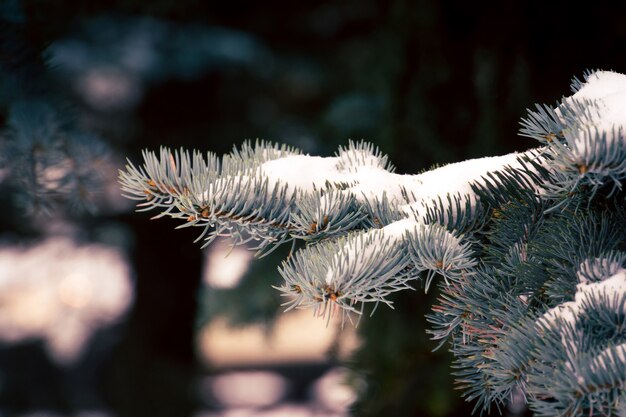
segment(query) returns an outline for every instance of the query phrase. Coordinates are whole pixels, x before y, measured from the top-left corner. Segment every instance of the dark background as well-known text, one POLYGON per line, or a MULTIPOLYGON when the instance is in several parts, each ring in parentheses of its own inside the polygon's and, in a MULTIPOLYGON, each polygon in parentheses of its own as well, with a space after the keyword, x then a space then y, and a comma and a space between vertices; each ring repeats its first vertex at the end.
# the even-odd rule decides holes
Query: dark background
MULTIPOLYGON (((581 77, 586 69, 626 70, 626 15, 619 2, 586 2, 584 8, 569 2, 519 1, 478 2, 460 1, 346 1, 338 2, 224 1, 57 1, 13 0, 5 2, 0 27, 0 63, 4 80, 0 94, 0 128, 4 125, 12 101, 26 97, 42 97, 68 106, 77 126, 104 139, 116 154, 139 162, 141 149, 156 149, 161 145, 209 150, 222 154, 246 139, 262 138, 293 145, 313 154, 330 155, 350 138, 371 141, 388 154, 400 173, 414 173, 433 165, 534 147, 531 140, 517 136, 519 120, 534 103, 551 103, 568 94, 571 77, 581 77), (95 104, 73 83, 78 75, 98 66, 113 68, 136 84, 137 94, 112 104, 95 104), (148 46, 157 60, 139 71, 122 64, 115 46, 123 45, 146 21, 162 33, 148 46), (51 58, 70 39, 88 46, 89 60, 74 66, 51 58)), ((103 407, 120 416, 188 416, 201 405, 193 394, 194 380, 205 371, 198 365, 193 343, 199 320, 207 309, 230 314, 235 322, 271 321, 279 306, 272 301, 259 305, 260 296, 246 289, 228 295, 237 304, 208 306, 200 287, 201 252, 193 230, 173 230, 176 223, 168 220, 148 221, 148 214, 101 210, 97 215, 67 215, 87 232, 113 224, 124 226, 130 237, 128 247, 136 278, 136 300, 127 321, 96 335, 86 356, 70 370, 49 363, 37 342, 6 346, 0 351, 0 365, 8 377, 0 390, 0 407, 9 414, 44 408, 70 414, 82 406, 103 407)), ((424 317, 434 296, 413 293, 396 296, 394 311, 381 308, 358 329, 364 343, 348 364, 369 383, 354 407, 355 416, 467 416, 471 409, 453 389, 449 356, 428 340, 424 317)), ((2 234, 34 242, 45 233, 5 196, 0 213, 2 234)), ((277 276, 256 277, 255 291, 269 291, 277 276)))

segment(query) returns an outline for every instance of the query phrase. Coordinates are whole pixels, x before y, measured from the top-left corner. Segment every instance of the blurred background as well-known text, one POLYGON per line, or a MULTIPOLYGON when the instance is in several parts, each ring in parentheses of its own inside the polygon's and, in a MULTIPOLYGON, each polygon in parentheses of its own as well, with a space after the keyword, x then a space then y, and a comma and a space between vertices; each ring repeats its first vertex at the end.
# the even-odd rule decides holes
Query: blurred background
MULTIPOLYGON (((313 154, 329 156, 350 138, 373 142, 388 154, 400 173, 415 173, 433 165, 527 149, 535 144, 517 135, 518 121, 534 103, 552 103, 569 92, 570 79, 592 68, 626 72, 626 15, 620 2, 588 2, 583 9, 568 3, 535 1, 483 2, 419 0, 415 1, 350 0, 331 2, 141 0, 0 0, 0 416, 160 417, 329 416, 469 416, 474 404, 464 402, 453 384, 451 357, 427 338, 425 316, 436 294, 404 293, 394 297, 395 310, 382 308, 355 329, 315 319, 309 311, 281 313, 279 293, 270 287, 281 282, 276 267, 289 248, 257 261, 243 248, 232 249, 222 240, 201 251, 194 229, 173 230, 177 223, 167 219, 149 220, 150 213, 134 213, 134 204, 120 196, 116 174, 127 158, 140 163, 142 149, 157 150, 160 145, 224 153, 245 140, 260 138, 293 145, 313 154)), ((528 415, 522 399, 515 397, 500 414, 510 416, 528 415)))

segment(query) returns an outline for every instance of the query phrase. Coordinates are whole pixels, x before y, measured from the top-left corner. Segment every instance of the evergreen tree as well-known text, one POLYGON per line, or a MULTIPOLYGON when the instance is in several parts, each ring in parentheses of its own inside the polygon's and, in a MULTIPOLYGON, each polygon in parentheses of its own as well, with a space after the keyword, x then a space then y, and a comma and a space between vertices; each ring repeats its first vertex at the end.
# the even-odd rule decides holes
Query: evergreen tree
POLYGON ((626 175, 626 75, 598 70, 572 82, 573 95, 560 101, 556 107, 538 105, 522 122, 521 134, 539 140, 540 146, 525 152, 454 163, 415 175, 397 175, 386 157, 370 144, 350 142, 332 157, 309 156, 294 148, 261 141, 247 143, 220 158, 216 154, 163 148, 157 153, 145 151, 141 167, 130 162, 119 178, 126 196, 140 201, 139 210, 158 210, 159 215, 182 220, 180 227, 200 227, 205 245, 221 234, 231 236, 234 245, 251 244, 261 257, 285 243, 293 245, 291 253, 278 269, 285 281, 278 289, 286 298, 285 309, 313 307, 326 320, 337 314, 354 324, 381 303, 392 307, 389 294, 421 284, 427 292, 435 279, 441 296, 429 317, 431 338, 449 346, 455 357, 455 375, 467 399, 475 401, 477 411, 501 406, 515 393, 522 392, 536 415, 626 415, 626 215, 622 183, 626 175))

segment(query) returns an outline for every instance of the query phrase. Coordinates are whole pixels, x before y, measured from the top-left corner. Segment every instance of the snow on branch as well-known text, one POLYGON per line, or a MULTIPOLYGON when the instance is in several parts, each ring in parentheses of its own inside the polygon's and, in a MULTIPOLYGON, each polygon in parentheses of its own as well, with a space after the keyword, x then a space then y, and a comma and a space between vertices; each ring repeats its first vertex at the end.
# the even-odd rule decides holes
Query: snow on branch
MULTIPOLYGON (((168 216, 186 221, 179 227, 200 226, 207 244, 219 235, 232 236, 235 244, 253 242, 262 253, 282 243, 298 240, 314 242, 327 238, 343 236, 345 248, 340 250, 336 241, 296 253, 300 257, 308 257, 320 251, 337 259, 337 251, 349 260, 338 259, 336 263, 346 266, 332 270, 339 275, 330 293, 342 293, 332 301, 354 313, 356 303, 373 301, 391 304, 383 298, 391 291, 406 288, 404 281, 417 278, 419 271, 430 270, 426 283, 427 289, 435 272, 440 272, 446 279, 474 264, 460 238, 440 228, 425 228, 430 210, 439 209, 452 218, 473 215, 478 199, 472 188, 488 174, 504 168, 521 169, 520 158, 532 153, 483 158, 455 163, 416 175, 396 175, 384 156, 372 145, 352 142, 333 157, 312 156, 264 142, 248 143, 220 159, 210 153, 205 157, 198 152, 174 151, 162 148, 159 156, 151 152, 144 152, 144 166, 136 167, 130 161, 125 172, 119 172, 122 189, 128 197, 140 200, 139 210, 159 210, 157 217, 168 216), (401 253, 400 247, 413 248, 397 265, 394 257, 384 258, 387 252, 401 253), (389 269, 362 268, 362 263, 392 263, 389 269), (442 197, 455 196, 454 204, 442 205, 442 197), (383 218, 375 215, 380 210, 394 213, 383 218), (365 286, 356 285, 348 291, 345 286, 365 282, 365 286), (393 239, 382 239, 393 229, 393 239)), ((325 305, 330 280, 312 285, 304 270, 318 268, 309 262, 298 268, 292 267, 281 269, 288 283, 281 291, 294 293, 298 306, 325 305)))
POLYGON ((572 86, 576 90, 572 96, 564 98, 556 108, 548 106, 538 106, 536 111, 529 111, 528 119, 522 119, 521 134, 536 139, 547 146, 547 153, 553 161, 555 172, 555 181, 548 189, 547 195, 558 200, 577 192, 582 187, 589 187, 593 194, 606 185, 612 186, 614 191, 622 188, 622 182, 626 177, 626 75, 609 71, 599 71, 585 74, 585 82, 578 81, 572 86))
POLYGON ((420 283, 428 290, 436 276, 441 296, 430 317, 432 339, 450 343, 458 380, 468 400, 476 400, 476 409, 488 410, 492 403, 502 407, 514 392, 524 392, 531 409, 540 416, 567 415, 606 415, 626 409, 626 373, 624 323, 626 315, 626 215, 623 182, 626 177, 626 75, 606 71, 586 72, 584 80, 572 82, 574 93, 555 106, 536 106, 522 122, 521 134, 539 140, 540 146, 526 152, 462 161, 414 175, 398 175, 386 157, 371 144, 350 142, 331 157, 311 156, 296 149, 262 141, 248 142, 224 156, 162 148, 158 154, 145 150, 143 165, 128 164, 119 177, 124 195, 139 201, 138 210, 157 210, 156 217, 167 216, 182 220, 181 227, 199 227, 206 245, 219 235, 231 236, 234 244, 246 244, 264 255, 284 243, 292 243, 291 255, 278 267, 284 282, 274 287, 286 298, 285 309, 311 308, 326 319, 341 314, 343 321, 362 317, 365 306, 393 305, 392 294, 420 283))
MULTIPOLYGON (((343 236, 353 263, 357 256, 368 259, 384 249, 382 234, 375 239, 355 237, 360 233, 394 224, 405 232, 413 230, 416 224, 439 223, 458 233, 469 225, 477 227, 479 197, 476 191, 480 189, 498 194, 503 176, 514 178, 513 187, 520 186, 548 198, 568 193, 584 182, 597 187, 611 180, 618 189, 626 170, 626 149, 624 138, 626 76, 610 72, 597 72, 586 75, 586 81, 577 85, 578 90, 555 109, 544 107, 524 121, 523 133, 539 139, 545 146, 537 151, 468 160, 448 165, 416 175, 399 175, 377 148, 370 144, 350 142, 332 157, 310 156, 295 149, 264 142, 248 143, 221 158, 209 152, 204 158, 199 152, 161 150, 159 156, 145 150, 143 166, 138 168, 129 162, 127 170, 120 172, 121 187, 128 197, 141 200, 140 210, 159 210, 157 217, 166 215, 186 221, 180 227, 201 227, 207 245, 218 235, 232 236, 236 245, 252 242, 261 253, 270 251, 280 244, 299 240, 312 243, 343 236), (536 175, 538 167, 546 167, 553 175, 552 181, 544 181, 536 175)), ((342 282, 382 280, 370 273, 365 277, 354 271, 354 276, 341 278, 342 282)), ((351 297, 348 304, 371 299, 367 289, 362 295, 351 297)), ((301 305, 315 304, 320 295, 305 293, 310 298, 301 305)), ((415 270, 422 260, 414 258, 411 267, 415 270)), ((383 278, 390 279, 394 275, 385 270, 383 278)), ((310 284, 302 277, 301 288, 310 284)), ((428 275, 427 288, 433 275, 428 275)))
POLYGON ((599 303, 613 310, 620 310, 619 313, 626 314, 624 299, 626 299, 626 269, 621 269, 611 276, 594 283, 582 283, 578 284, 574 300, 563 303, 549 310, 538 320, 540 324, 550 327, 558 320, 564 321, 574 325, 582 314, 583 314, 595 304, 599 303))

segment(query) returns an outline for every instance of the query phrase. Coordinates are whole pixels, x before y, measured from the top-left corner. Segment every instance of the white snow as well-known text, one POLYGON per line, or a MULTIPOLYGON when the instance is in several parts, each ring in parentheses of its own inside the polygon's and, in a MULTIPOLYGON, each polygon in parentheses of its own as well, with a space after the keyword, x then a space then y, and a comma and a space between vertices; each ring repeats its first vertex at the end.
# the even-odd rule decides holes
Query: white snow
POLYGON ((324 157, 305 155, 292 155, 286 157, 273 160, 263 163, 261 167, 262 174, 268 177, 270 184, 280 182, 288 184, 290 191, 296 188, 306 192, 311 192, 317 189, 324 188, 327 181, 339 181, 340 173, 337 168, 338 157, 324 157))
POLYGON ((406 189, 415 195, 417 199, 414 203, 403 205, 400 209, 408 216, 414 216, 417 220, 422 220, 429 207, 433 207, 439 196, 445 204, 447 195, 453 196, 458 195, 461 199, 461 207, 463 208, 469 199, 473 210, 476 203, 476 196, 470 186, 471 183, 485 183, 483 178, 487 173, 500 170, 507 166, 516 168, 520 165, 517 158, 521 155, 515 152, 507 155, 473 159, 447 165, 418 175, 421 184, 406 189))
POLYGON ((358 201, 363 202, 377 198, 381 200, 384 191, 390 202, 403 202, 403 189, 412 190, 422 185, 422 181, 419 175, 403 175, 391 173, 390 172, 372 167, 359 168, 357 173, 351 175, 351 178, 355 185, 349 188, 349 192, 353 193, 355 197, 358 201))
POLYGON ((597 71, 590 75, 584 85, 570 98, 581 99, 600 99, 617 92, 626 92, 626 75, 611 71, 597 71))
POLYGON ((309 193, 326 188, 327 184, 341 184, 344 188, 339 192, 352 194, 358 202, 363 203, 377 199, 382 200, 384 193, 392 204, 404 204, 401 208, 407 217, 421 220, 426 211, 440 195, 445 203, 448 194, 461 196, 463 208, 466 200, 470 200, 473 208, 476 198, 470 186, 472 182, 480 182, 487 173, 501 169, 506 166, 518 167, 517 157, 521 154, 513 153, 507 155, 474 159, 451 164, 416 175, 403 175, 390 172, 384 169, 380 159, 371 155, 361 154, 350 155, 346 153, 339 157, 324 157, 305 155, 290 155, 263 163, 255 175, 241 173, 236 179, 230 176, 216 179, 202 195, 198 197, 205 201, 211 201, 229 188, 235 186, 241 191, 246 191, 250 199, 259 185, 267 178, 270 193, 276 186, 286 186, 285 199, 289 199, 297 192, 309 193), (249 183, 254 177, 254 184, 249 183))
MULTIPOLYGON (((626 269, 622 269, 613 275, 599 282, 589 283, 583 282, 577 285, 577 290, 574 301, 566 302, 549 310, 537 320, 537 323, 548 328, 558 326, 557 321, 559 319, 568 324, 571 331, 566 327, 560 327, 561 341, 566 350, 570 361, 565 365, 578 375, 577 379, 581 385, 585 382, 579 371, 571 365, 576 363, 575 358, 578 353, 580 340, 584 340, 581 334, 581 330, 576 327, 581 315, 586 314, 586 309, 593 303, 607 303, 609 309, 617 310, 621 308, 620 300, 626 293, 626 269)), ((601 352, 592 360, 591 367, 592 372, 602 372, 607 366, 610 357, 626 363, 626 343, 608 348, 601 352)))
POLYGON ((232 187, 236 187, 250 198, 254 195, 255 187, 260 186, 265 178, 268 182, 268 191, 272 192, 275 187, 286 186, 285 199, 290 199, 296 192, 309 193, 326 188, 328 183, 343 186, 338 192, 352 194, 357 201, 364 203, 382 199, 384 193, 391 204, 403 204, 400 208, 408 218, 421 221, 428 208, 434 205, 434 201, 439 197, 446 203, 448 194, 457 195, 462 199, 462 208, 468 199, 474 208, 476 198, 470 186, 471 182, 482 183, 482 177, 488 173, 499 170, 506 166, 519 167, 517 157, 521 155, 515 152, 507 155, 472 159, 447 165, 418 175, 401 175, 384 170, 381 159, 361 151, 344 152, 338 157, 325 157, 306 155, 290 155, 263 163, 255 173, 241 173, 235 178, 231 176, 216 179, 199 198, 205 201, 211 201, 232 187))
POLYGON ((609 71, 598 71, 590 75, 579 91, 563 100, 563 104, 570 105, 576 102, 592 101, 597 108, 591 107, 588 116, 582 125, 565 132, 566 136, 571 136, 574 154, 584 160, 590 152, 588 148, 589 142, 593 137, 589 138, 588 134, 594 135, 596 131, 601 134, 605 134, 609 143, 618 140, 624 144, 626 135, 626 75, 609 71))
POLYGON ((405 235, 407 231, 411 231, 419 226, 419 223, 413 219, 406 218, 392 223, 380 229, 383 233, 385 237, 392 238, 396 240, 402 239, 405 235))
POLYGON ((575 325, 581 313, 585 313, 585 307, 592 300, 601 302, 606 301, 611 309, 618 309, 620 297, 626 294, 626 269, 622 269, 613 275, 599 282, 591 283, 584 282, 577 285, 577 290, 574 301, 566 302, 547 311, 538 321, 547 326, 553 325, 558 318, 575 325))
POLYGON ((269 184, 283 183, 288 185, 287 199, 296 189, 305 192, 311 192, 317 189, 324 189, 327 182, 345 184, 350 192, 360 201, 376 197, 382 198, 383 191, 387 192, 387 197, 391 200, 400 200, 402 196, 402 187, 414 187, 419 181, 417 176, 395 174, 385 170, 382 166, 379 159, 372 156, 354 155, 350 159, 345 155, 338 157, 324 157, 305 155, 294 155, 266 162, 261 167, 261 171, 269 180, 269 184))
POLYGON ((447 195, 459 195, 462 200, 462 208, 468 199, 474 207, 476 198, 470 186, 472 182, 481 183, 487 173, 499 170, 506 166, 519 167, 517 159, 520 154, 512 153, 507 155, 474 159, 451 164, 416 175, 405 175, 395 174, 383 169, 379 160, 371 156, 358 155, 349 159, 353 164, 345 166, 346 160, 340 161, 340 157, 321 157, 305 155, 294 155, 266 162, 261 167, 262 175, 267 176, 270 184, 288 184, 287 199, 297 190, 308 192, 325 187, 328 182, 345 184, 347 188, 343 191, 353 194, 357 201, 363 202, 367 200, 382 199, 384 192, 391 203, 406 203, 405 194, 411 203, 402 205, 401 210, 409 217, 421 221, 427 209, 440 195, 445 203, 447 195), (359 161, 363 164, 354 164, 359 161))

